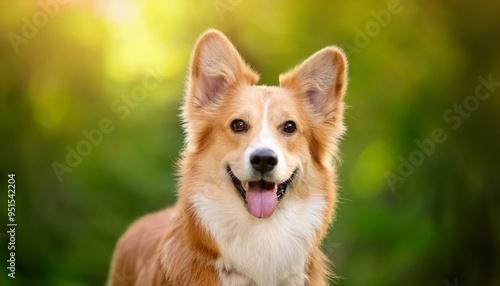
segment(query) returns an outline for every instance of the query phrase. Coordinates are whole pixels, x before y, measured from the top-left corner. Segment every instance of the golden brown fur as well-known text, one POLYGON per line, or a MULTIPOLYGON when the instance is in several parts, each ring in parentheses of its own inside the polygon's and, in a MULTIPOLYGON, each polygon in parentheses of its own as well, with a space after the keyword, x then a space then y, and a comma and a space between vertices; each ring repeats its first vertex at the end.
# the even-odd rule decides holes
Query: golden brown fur
MULTIPOLYGON (((332 220, 337 199, 334 166, 339 141, 344 132, 342 100, 346 86, 346 61, 342 52, 334 47, 328 47, 316 53, 296 68, 280 77, 280 87, 255 86, 258 76, 245 63, 227 38, 218 31, 210 30, 201 35, 194 49, 182 114, 186 138, 179 171, 180 178, 177 204, 171 208, 143 217, 132 224, 117 244, 111 266, 108 285, 262 285, 269 282, 278 285, 327 285, 329 271, 326 258, 319 248, 332 220), (242 158, 247 150, 261 141, 266 143, 269 138, 280 154, 280 172, 295 178, 270 218, 256 218, 249 214, 227 172, 231 167, 236 175, 245 177, 248 171, 242 158), (237 134, 228 127, 235 118, 245 119, 249 129, 243 134, 237 134), (283 134, 281 123, 289 119, 298 125, 294 135, 283 134), (267 269, 288 269, 287 265, 293 267, 288 274, 267 269), (300 225, 311 228, 312 232, 301 230, 300 225), (263 258, 251 255, 254 251, 259 251, 263 258), (252 276, 255 269, 262 269, 261 274, 252 276), (285 258, 289 255, 300 259, 285 258)), ((280 181, 284 181, 281 175, 275 175, 280 181)))

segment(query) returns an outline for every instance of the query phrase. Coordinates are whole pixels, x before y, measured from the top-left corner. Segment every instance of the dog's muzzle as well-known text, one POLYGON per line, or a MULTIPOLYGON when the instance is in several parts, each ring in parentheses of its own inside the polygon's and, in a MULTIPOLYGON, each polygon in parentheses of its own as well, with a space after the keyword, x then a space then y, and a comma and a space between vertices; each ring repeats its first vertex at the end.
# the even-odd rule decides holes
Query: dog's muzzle
POLYGON ((269 182, 262 179, 258 181, 244 182, 237 178, 228 164, 226 169, 231 180, 236 189, 242 197, 247 208, 252 215, 259 218, 266 218, 272 215, 278 202, 282 199, 288 188, 293 182, 296 172, 292 173, 291 177, 282 183, 277 184, 273 182, 269 182))

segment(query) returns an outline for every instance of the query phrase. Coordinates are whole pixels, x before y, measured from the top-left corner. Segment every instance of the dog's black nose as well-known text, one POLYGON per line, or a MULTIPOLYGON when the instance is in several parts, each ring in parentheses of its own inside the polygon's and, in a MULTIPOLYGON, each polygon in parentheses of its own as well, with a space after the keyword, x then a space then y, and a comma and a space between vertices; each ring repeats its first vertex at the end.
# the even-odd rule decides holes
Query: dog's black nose
POLYGON ((258 172, 265 173, 270 171, 277 165, 278 161, 278 158, 275 152, 270 149, 258 149, 252 153, 250 157, 250 162, 255 170, 260 171, 258 172))

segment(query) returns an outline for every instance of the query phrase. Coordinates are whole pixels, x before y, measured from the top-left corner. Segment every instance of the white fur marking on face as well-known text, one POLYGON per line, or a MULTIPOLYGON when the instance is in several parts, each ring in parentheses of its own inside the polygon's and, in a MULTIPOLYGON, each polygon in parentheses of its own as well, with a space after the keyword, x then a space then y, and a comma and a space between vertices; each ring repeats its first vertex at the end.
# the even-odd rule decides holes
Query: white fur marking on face
POLYGON ((284 181, 289 178, 291 174, 287 172, 286 168, 285 159, 284 155, 275 138, 271 131, 272 125, 270 125, 269 116, 269 108, 270 98, 267 98, 263 104, 263 115, 262 122, 260 126, 259 131, 256 135, 254 140, 250 144, 245 153, 245 166, 249 173, 251 173, 252 167, 249 159, 252 153, 258 149, 264 148, 266 149, 270 149, 275 152, 278 158, 278 163, 274 170, 275 174, 275 177, 280 179, 284 181))
POLYGON ((260 132, 257 136, 253 143, 255 149, 262 148, 266 148, 266 147, 273 150, 278 149, 276 145, 276 143, 270 131, 268 118, 269 116, 268 112, 270 99, 268 98, 265 102, 264 104, 262 126, 261 124, 260 132))

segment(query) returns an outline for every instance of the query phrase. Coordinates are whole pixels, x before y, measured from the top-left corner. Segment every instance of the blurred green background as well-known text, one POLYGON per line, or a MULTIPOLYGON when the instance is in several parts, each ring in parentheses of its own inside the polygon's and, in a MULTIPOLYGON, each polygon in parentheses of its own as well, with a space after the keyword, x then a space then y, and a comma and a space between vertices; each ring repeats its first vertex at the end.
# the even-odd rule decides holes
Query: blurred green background
POLYGON ((327 45, 338 44, 348 53, 350 81, 346 101, 350 107, 346 112, 347 134, 341 146, 343 163, 339 170, 341 190, 336 220, 324 244, 324 249, 334 263, 334 270, 341 278, 336 285, 447 285, 500 285, 500 41, 500 1, 363 1, 252 1, 248 0, 182 1, 98 0, 93 1, 42 0, 38 1, 4 1, 0 19, 0 184, 0 285, 104 285, 115 241, 135 218, 173 203, 175 199, 175 164, 183 140, 177 112, 181 102, 190 52, 197 36, 208 28, 218 28, 231 39, 251 66, 262 74, 261 84, 276 85, 280 74, 327 45), (7 176, 10 172, 16 174, 16 279, 7 278, 7 176))

